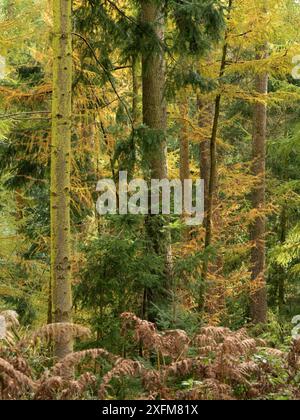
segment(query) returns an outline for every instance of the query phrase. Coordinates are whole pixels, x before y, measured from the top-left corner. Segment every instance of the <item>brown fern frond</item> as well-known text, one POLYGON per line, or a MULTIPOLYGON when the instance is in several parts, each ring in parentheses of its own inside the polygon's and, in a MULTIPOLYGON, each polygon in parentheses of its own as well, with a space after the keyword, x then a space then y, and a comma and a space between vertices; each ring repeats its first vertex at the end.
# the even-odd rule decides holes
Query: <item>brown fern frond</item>
POLYGON ((223 327, 221 327, 208 326, 206 327, 201 328, 200 333, 200 335, 205 335, 205 336, 213 338, 216 341, 221 341, 229 335, 230 335, 231 331, 227 328, 223 327))
POLYGON ((215 379, 207 379, 203 381, 203 383, 202 388, 205 396, 209 399, 220 400, 233 400, 233 394, 232 389, 229 385, 222 383, 215 379))
POLYGON ((181 400, 192 400, 190 401, 199 400, 234 400, 232 390, 230 386, 226 384, 222 383, 215 379, 206 379, 199 384, 198 384, 190 390, 184 391, 177 391, 176 397, 181 400))
POLYGON ((34 390, 35 388, 35 384, 33 380, 21 372, 17 370, 14 366, 5 360, 1 358, 0 359, 0 374, 4 373, 10 378, 14 381, 15 386, 21 389, 34 390))
POLYGON ((189 374, 192 374, 195 367, 197 363, 197 361, 191 358, 187 358, 180 361, 175 362, 166 367, 165 368, 162 375, 165 381, 170 376, 178 377, 179 376, 185 376, 189 374))
POLYGON ((33 373, 32 372, 31 366, 30 368, 29 364, 25 358, 20 356, 14 356, 16 357, 12 357, 10 360, 11 365, 17 370, 29 377, 32 377, 33 373))
POLYGON ((82 398, 83 393, 85 392, 88 387, 93 386, 97 383, 97 379, 93 374, 89 372, 86 372, 80 376, 78 380, 73 380, 68 382, 67 385, 61 394, 61 399, 65 399, 69 400, 71 399, 82 398))
POLYGON ((180 356, 185 354, 188 349, 189 342, 189 338, 185 331, 177 329, 178 330, 170 330, 159 333, 156 328, 155 324, 148 321, 142 320, 133 314, 131 313, 124 313, 121 315, 122 323, 122 331, 125 332, 130 328, 134 328, 135 336, 135 340, 143 345, 144 349, 158 353, 160 353, 164 356, 168 356, 175 360, 180 356))
POLYGON ((214 349, 216 349, 218 345, 217 341, 212 337, 204 334, 202 334, 196 336, 194 341, 195 341, 196 348, 197 347, 201 348, 210 347, 214 349))
POLYGON ((58 376, 52 376, 52 377, 42 380, 39 385, 34 395, 34 399, 37 400, 51 400, 56 399, 57 394, 62 391, 65 385, 65 382, 62 377, 58 376))
POLYGON ((300 367, 300 339, 294 339, 290 350, 287 357, 288 363, 290 367, 291 367, 293 371, 298 371, 298 370, 300 367))
POLYGON ((225 354, 229 354, 242 355, 250 354, 252 352, 257 348, 256 343, 257 342, 253 339, 248 338, 248 339, 241 340, 237 337, 234 335, 232 335, 227 337, 221 345, 219 351, 225 354))
POLYGON ((143 386, 146 390, 150 392, 150 395, 154 395, 154 394, 158 395, 159 393, 161 394, 165 387, 164 388, 163 380, 161 372, 155 370, 146 369, 142 371, 142 380, 143 386))
POLYGON ((140 362, 128 359, 119 359, 116 363, 114 367, 104 376, 98 394, 100 399, 104 399, 107 398, 107 390, 109 386, 111 380, 116 378, 119 379, 122 377, 133 377, 140 376, 145 368, 140 362))
POLYGON ((75 338, 81 338, 81 339, 89 337, 91 333, 89 328, 78 325, 71 323, 56 323, 52 324, 48 324, 37 330, 32 334, 25 338, 21 341, 20 346, 27 344, 36 345, 39 341, 43 341, 48 342, 51 340, 56 340, 63 341, 64 339, 75 338))
POLYGON ((186 332, 182 330, 177 329, 175 330, 169 330, 162 333, 161 338, 161 346, 159 349, 164 356, 169 356, 173 359, 177 359, 180 355, 180 357, 184 357, 188 351, 190 340, 186 332))
POLYGON ((283 359, 285 357, 285 353, 282 351, 278 349, 265 347, 262 347, 261 350, 268 355, 273 356, 273 357, 283 359))
POLYGON ((101 357, 107 358, 108 360, 114 362, 119 358, 103 349, 90 349, 86 350, 69 354, 63 359, 53 366, 51 370, 51 374, 58 376, 66 376, 67 373, 81 363, 84 359, 89 358, 94 360, 101 357))
POLYGON ((248 361, 240 364, 238 367, 239 372, 245 377, 249 377, 254 374, 256 374, 260 372, 260 368, 258 364, 252 361, 248 361))

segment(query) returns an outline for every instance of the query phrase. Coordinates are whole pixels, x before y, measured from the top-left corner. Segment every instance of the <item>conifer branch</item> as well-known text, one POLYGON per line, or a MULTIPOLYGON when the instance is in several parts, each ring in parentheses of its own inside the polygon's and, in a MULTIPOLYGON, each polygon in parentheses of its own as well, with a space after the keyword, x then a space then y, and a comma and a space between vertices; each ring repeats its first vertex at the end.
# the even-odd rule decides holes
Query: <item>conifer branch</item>
POLYGON ((85 43, 92 53, 93 56, 98 65, 100 66, 107 76, 108 79, 117 97, 124 107, 124 108, 132 126, 133 126, 133 121, 127 106, 125 102, 121 97, 118 92, 113 81, 109 71, 106 68, 100 61, 97 56, 93 48, 87 39, 80 34, 72 32, 73 35, 78 37, 79 38, 85 43))
MULTIPOLYGON (((21 119, 24 115, 24 117, 32 115, 45 114, 49 114, 52 112, 50 111, 29 111, 31 112, 26 112, 7 114, 0 114, 0 119, 4 119, 2 120, 9 119, 21 119)), ((49 118, 42 117, 38 118, 36 117, 32 119, 48 119, 49 118)), ((30 119, 32 118, 24 118, 26 119, 30 119)))

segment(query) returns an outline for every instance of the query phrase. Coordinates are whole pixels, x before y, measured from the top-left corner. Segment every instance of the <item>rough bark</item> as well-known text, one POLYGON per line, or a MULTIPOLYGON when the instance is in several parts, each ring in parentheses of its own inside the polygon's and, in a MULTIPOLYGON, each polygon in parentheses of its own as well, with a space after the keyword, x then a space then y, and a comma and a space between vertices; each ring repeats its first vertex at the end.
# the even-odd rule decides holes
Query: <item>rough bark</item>
MULTIPOLYGON (((151 149, 147 156, 150 173, 150 178, 159 180, 167 178, 168 174, 167 167, 167 142, 166 138, 167 122, 167 111, 165 97, 166 68, 163 48, 159 48, 157 44, 157 48, 150 48, 142 53, 142 92, 143 114, 143 123, 147 128, 145 133, 152 138, 151 149)), ((157 216, 149 214, 146 218, 145 223, 147 234, 153 250, 156 254, 164 257, 165 261, 165 274, 160 287, 156 289, 147 289, 144 299, 144 313, 147 313, 148 318, 155 321, 155 311, 153 305, 159 305, 167 301, 172 282, 172 256, 170 244, 170 238, 168 233, 162 233, 164 223, 164 219, 159 215, 157 216)), ((144 25, 153 28, 157 37, 158 42, 156 44, 162 43, 164 39, 164 28, 165 22, 161 4, 155 0, 141 0, 141 20, 144 25)))
MULTIPOLYGON (((167 111, 165 97, 164 93, 165 89, 165 63, 164 54, 162 49, 158 50, 154 50, 143 52, 142 63, 142 77, 143 99, 143 122, 152 132, 157 134, 157 142, 153 145, 153 149, 149 157, 150 161, 151 177, 157 179, 162 179, 167 177, 167 145, 166 140, 167 118, 167 111)), ((141 18, 143 23, 152 26, 155 30, 158 39, 162 42, 164 39, 164 19, 161 7, 156 0, 141 0, 142 11, 141 12, 141 18)))
MULTIPOLYGON (((258 181, 252 193, 252 206, 257 212, 257 216, 251 227, 250 234, 253 245, 251 253, 251 262, 252 268, 251 279, 256 283, 254 292, 250 297, 250 312, 253 323, 265 323, 267 316, 267 298, 265 272, 265 249, 266 219, 264 214, 265 200, 265 183, 266 161, 266 140, 267 118, 267 105, 261 102, 257 102, 254 106, 253 127, 253 174, 257 177, 258 181)), ((256 75, 255 87, 258 94, 265 95, 268 93, 268 74, 256 75)))
POLYGON ((132 113, 133 127, 136 128, 139 126, 140 122, 139 101, 139 91, 140 87, 139 78, 139 61, 137 57, 133 57, 132 60, 132 92, 133 96, 132 101, 132 113))
MULTIPOLYGON (((52 133, 51 156, 51 269, 53 289, 53 305, 55 322, 71 322, 72 318, 71 266, 71 243, 70 220, 70 191, 71 185, 70 178, 71 156, 71 123, 72 111, 71 107, 72 73, 71 7, 72 0, 53 0, 53 17, 54 21, 53 34, 53 85, 52 108, 52 133)), ((67 336, 55 343, 55 355, 60 359, 72 351, 73 344, 71 338, 67 336)))
POLYGON ((189 144, 189 137, 187 124, 188 112, 188 102, 186 96, 184 96, 181 101, 179 108, 180 112, 180 115, 182 119, 181 128, 179 137, 180 147, 180 178, 183 186, 184 180, 190 179, 190 167, 189 144))
MULTIPOLYGON (((284 307, 285 303, 285 280, 286 272, 284 268, 280 266, 278 266, 278 276, 279 274, 278 283, 278 304, 279 314, 282 314, 283 312, 284 307)), ((281 212, 280 221, 280 244, 284 244, 286 240, 287 222, 287 209, 285 205, 284 205, 281 212)))
MULTIPOLYGON (((180 157, 180 179, 183 187, 184 185, 184 181, 190 179, 191 175, 190 168, 190 146, 188 128, 188 105, 189 107, 188 100, 186 94, 183 94, 179 106, 181 121, 181 127, 179 135, 180 157)), ((188 240, 191 233, 191 229, 190 228, 186 230, 186 240, 188 240)), ((182 203, 184 210, 185 198, 185 192, 183 188, 182 203)))

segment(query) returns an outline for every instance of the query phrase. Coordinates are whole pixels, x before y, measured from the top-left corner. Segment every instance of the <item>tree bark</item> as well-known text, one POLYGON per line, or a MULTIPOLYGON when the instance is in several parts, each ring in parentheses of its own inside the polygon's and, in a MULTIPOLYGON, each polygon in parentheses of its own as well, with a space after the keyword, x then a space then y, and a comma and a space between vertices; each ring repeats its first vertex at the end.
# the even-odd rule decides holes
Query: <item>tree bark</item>
MULTIPOLYGON (((210 140, 209 136, 205 136, 200 139, 199 149, 200 171, 200 175, 204 182, 204 208, 205 216, 203 224, 206 228, 207 220, 208 202, 209 192, 210 164, 210 140)), ((198 95, 197 102, 197 107, 199 111, 199 128, 206 128, 208 125, 210 130, 213 123, 214 113, 214 108, 212 104, 205 105, 198 95)))
MULTIPOLYGON (((278 272, 279 277, 278 282, 278 304, 279 314, 281 315, 283 312, 284 307, 285 303, 285 280, 286 272, 284 268, 280 266, 278 268, 279 274, 278 272)), ((287 220, 287 210, 286 205, 283 205, 280 218, 280 244, 284 244, 286 240, 287 220)))
MULTIPOLYGON (((166 137, 167 123, 167 110, 165 97, 166 68, 163 47, 158 45, 164 41, 164 29, 165 21, 161 4, 155 0, 141 0, 141 21, 145 26, 152 27, 157 37, 158 42, 156 47, 150 48, 142 53, 142 92, 143 114, 143 122, 146 127, 146 135, 151 137, 151 147, 147 155, 147 161, 149 166, 150 178, 159 180, 167 178, 168 174, 167 165, 167 141, 166 137)), ((150 210, 145 222, 146 231, 153 251, 158 255, 163 257, 165 261, 165 272, 160 287, 147 289, 144 298, 144 306, 146 303, 147 309, 143 311, 146 312, 149 320, 156 321, 156 311, 153 306, 159 306, 167 302, 172 284, 172 256, 169 233, 162 233, 165 221, 161 215, 151 215, 150 210)))
POLYGON ((189 139, 188 132, 187 123, 186 119, 188 118, 188 103, 186 95, 182 99, 179 108, 182 120, 180 133, 179 137, 180 147, 180 178, 183 186, 184 184, 184 180, 190 179, 190 167, 189 144, 189 139))
MULTIPOLYGON (((180 157, 180 179, 183 187, 185 182, 183 181, 190 179, 191 175, 190 168, 190 146, 188 128, 188 121, 187 123, 188 115, 188 109, 189 105, 186 93, 183 93, 179 106, 180 115, 182 119, 180 132, 179 135, 180 157)), ((185 192, 183 188, 182 201, 183 208, 184 210, 185 198, 185 192)), ((189 237, 192 229, 187 229, 186 234, 187 232, 187 241, 189 237)), ((184 218, 186 216, 184 213, 184 218)))
POLYGON ((137 57, 133 57, 132 60, 132 92, 133 96, 132 101, 132 112, 133 126, 135 130, 139 125, 140 123, 139 100, 139 91, 140 87, 139 80, 139 61, 137 57))
MULTIPOLYGON (((72 0, 53 0, 53 17, 54 21, 53 34, 53 85, 52 108, 52 133, 51 156, 51 269, 53 289, 53 298, 54 318, 55 322, 71 322, 72 318, 71 265, 71 241, 70 218, 70 193, 71 183, 70 179, 71 157, 72 81, 72 69, 71 8, 72 0)), ((72 339, 68 335, 56 341, 55 346, 55 357, 62 358, 71 352, 73 347, 72 339)))
MULTIPOLYGON (((157 140, 153 145, 153 149, 150 156, 150 161, 151 177, 157 179, 163 179, 167 177, 167 144, 166 140, 167 118, 167 110, 164 92, 166 79, 164 54, 162 48, 159 50, 144 51, 142 58, 142 77, 143 99, 143 123, 155 134, 157 134, 157 140)), ((159 41, 163 42, 164 38, 164 17, 161 7, 156 0, 141 0, 142 9, 141 13, 142 23, 153 27, 159 41)))
MULTIPOLYGON (((252 268, 251 279, 256 282, 254 293, 250 297, 250 308, 251 318, 254 323, 265 323, 267 318, 267 298, 265 272, 265 249, 266 219, 264 214, 265 200, 265 183, 266 161, 266 140, 267 118, 267 105, 258 101, 254 106, 253 129, 253 174, 257 177, 258 181, 252 193, 252 206, 257 212, 257 216, 251 227, 250 235, 253 245, 251 253, 251 262, 252 268)), ((257 92, 261 95, 267 95, 268 91, 268 74, 256 75, 255 87, 257 92)))

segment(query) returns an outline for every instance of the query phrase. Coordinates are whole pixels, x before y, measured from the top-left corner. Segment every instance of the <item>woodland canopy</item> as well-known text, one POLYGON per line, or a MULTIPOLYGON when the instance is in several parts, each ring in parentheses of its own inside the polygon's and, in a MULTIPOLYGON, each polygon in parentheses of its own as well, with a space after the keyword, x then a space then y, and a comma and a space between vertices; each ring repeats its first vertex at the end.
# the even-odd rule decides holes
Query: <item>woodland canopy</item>
MULTIPOLYGON (((0 0, 0 399, 53 400, 299 400, 300 375, 300 341, 295 323, 300 312, 300 82, 298 77, 300 46, 300 4, 293 0, 0 0), (127 172, 128 183, 141 178, 150 190, 143 196, 145 203, 151 195, 151 180, 166 180, 172 184, 204 180, 204 223, 185 223, 195 209, 175 210, 189 198, 185 190, 177 203, 172 188, 170 212, 163 211, 170 204, 131 215, 120 191, 120 174, 127 172), (114 214, 99 214, 100 180, 109 180, 115 193, 113 199, 114 214)), ((198 196, 194 187, 191 199, 195 207, 198 196)), ((142 208, 142 197, 131 197, 142 208)))

